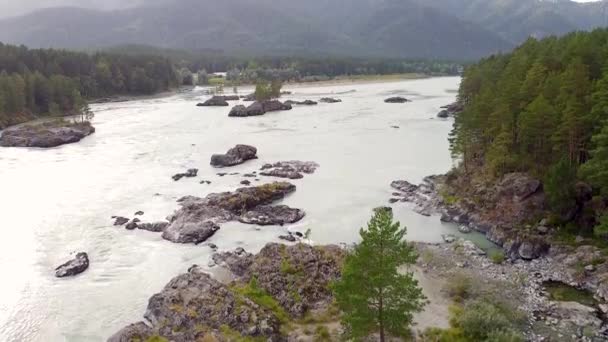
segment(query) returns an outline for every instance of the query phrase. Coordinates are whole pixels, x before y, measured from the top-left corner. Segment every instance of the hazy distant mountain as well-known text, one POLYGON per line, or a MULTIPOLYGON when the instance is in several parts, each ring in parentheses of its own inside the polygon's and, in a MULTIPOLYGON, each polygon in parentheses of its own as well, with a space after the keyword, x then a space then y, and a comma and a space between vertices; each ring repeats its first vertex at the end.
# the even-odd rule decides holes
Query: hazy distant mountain
POLYGON ((56 8, 40 10, 27 15, 0 21, 0 41, 38 47, 89 48, 135 43, 170 48, 221 50, 229 53, 270 54, 324 54, 358 56, 421 57, 469 59, 508 49, 529 35, 559 34, 578 28, 588 28, 601 24, 602 18, 594 4, 579 4, 564 0, 551 1, 523 0, 233 0, 154 0, 135 8, 111 11, 104 11, 76 8, 56 8))
POLYGON ((463 20, 473 22, 499 34, 503 38, 513 43, 518 43, 530 36, 541 37, 554 34, 559 35, 575 30, 587 30, 608 25, 608 1, 604 0, 595 2, 581 3, 568 0, 431 0, 416 0, 420 3, 451 13, 463 20))

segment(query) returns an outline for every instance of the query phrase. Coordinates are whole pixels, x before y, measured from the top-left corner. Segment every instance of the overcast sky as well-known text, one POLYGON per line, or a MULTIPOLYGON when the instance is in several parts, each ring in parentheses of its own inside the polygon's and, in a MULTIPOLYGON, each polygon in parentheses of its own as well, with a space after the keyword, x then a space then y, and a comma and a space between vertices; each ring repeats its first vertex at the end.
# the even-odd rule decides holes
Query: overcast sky
MULTIPOLYGON (((149 4, 150 0, 69 0, 0 0, 0 17, 6 17, 20 15, 40 8, 44 8, 60 6, 75 6, 100 9, 108 10, 110 9, 123 8, 136 5, 145 1, 149 4)), ((584 2, 595 1, 597 0, 575 0, 573 1, 584 2)))

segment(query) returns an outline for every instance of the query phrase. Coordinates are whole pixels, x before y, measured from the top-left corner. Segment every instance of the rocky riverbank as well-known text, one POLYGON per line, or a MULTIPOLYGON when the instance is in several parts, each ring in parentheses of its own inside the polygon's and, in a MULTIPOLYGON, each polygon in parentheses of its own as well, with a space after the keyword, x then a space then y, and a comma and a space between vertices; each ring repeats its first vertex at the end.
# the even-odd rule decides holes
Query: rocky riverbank
POLYGON ((608 312, 608 262, 604 251, 582 238, 574 245, 561 243, 557 237, 557 227, 552 227, 546 219, 545 196, 541 182, 527 175, 519 173, 508 174, 492 184, 474 181, 453 173, 443 176, 426 177, 421 185, 415 185, 403 180, 392 182, 391 187, 396 190, 390 202, 409 202, 415 211, 426 216, 437 215, 443 222, 452 222, 460 226, 461 232, 476 230, 485 234, 487 238, 503 248, 506 262, 502 263, 502 256, 493 256, 499 264, 495 264, 481 251, 469 242, 465 243, 450 236, 443 237, 450 244, 426 245, 422 250, 441 255, 451 262, 444 265, 444 270, 458 268, 474 274, 480 283, 499 279, 509 282, 497 287, 503 290, 514 287, 521 295, 519 306, 529 317, 531 339, 541 341, 543 336, 552 336, 557 340, 578 340, 591 341, 587 336, 608 339, 608 327, 605 319, 608 312), (544 285, 550 282, 557 283, 587 292, 595 298, 597 305, 587 306, 580 303, 560 303, 549 299, 544 285))
POLYGON ((11 127, 3 131, 0 137, 0 146, 5 147, 31 147, 48 148, 77 142, 96 131, 90 122, 73 122, 62 120, 53 120, 35 124, 27 124, 11 127))
MULTIPOLYGON (((419 266, 426 275, 443 284, 444 292, 454 291, 457 286, 459 300, 473 300, 479 297, 501 300, 507 299, 512 306, 525 315, 526 323, 524 331, 527 340, 534 341, 598 341, 608 339, 605 297, 599 297, 603 292, 596 292, 597 301, 595 305, 584 304, 573 301, 563 301, 552 299, 547 288, 547 283, 558 282, 578 288, 582 283, 572 276, 573 264, 579 262, 592 264, 597 252, 583 246, 575 251, 554 247, 547 256, 532 261, 516 260, 508 260, 498 263, 493 261, 470 242, 461 239, 452 243, 434 244, 416 244, 420 254, 419 266)), ((597 269, 598 274, 606 271, 606 265, 602 265, 603 272, 597 269)))

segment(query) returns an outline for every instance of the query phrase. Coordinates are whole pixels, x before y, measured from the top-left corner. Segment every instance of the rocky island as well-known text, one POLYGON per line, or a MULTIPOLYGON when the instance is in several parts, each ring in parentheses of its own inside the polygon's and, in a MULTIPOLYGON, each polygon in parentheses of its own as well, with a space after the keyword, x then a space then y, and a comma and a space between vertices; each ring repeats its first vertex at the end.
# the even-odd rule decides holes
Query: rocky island
POLYGON ((302 332, 298 329, 299 321, 309 313, 311 317, 323 315, 328 321, 337 314, 332 304, 333 297, 328 285, 339 277, 344 252, 337 246, 314 247, 302 244, 290 246, 273 243, 266 245, 256 256, 241 250, 216 254, 213 258, 217 265, 231 272, 232 280, 224 282, 216 280, 193 265, 187 273, 178 276, 170 281, 161 292, 151 297, 144 315, 146 322, 138 322, 127 326, 109 338, 108 342, 145 341, 154 337, 162 337, 175 342, 206 341, 235 341, 245 338, 275 341, 297 338, 302 332))
POLYGON ((78 142, 87 136, 95 132, 95 129, 90 122, 72 122, 64 120, 54 120, 45 122, 32 124, 25 124, 5 129, 1 134, 0 139, 0 146, 5 147, 28 147, 49 148, 78 142))

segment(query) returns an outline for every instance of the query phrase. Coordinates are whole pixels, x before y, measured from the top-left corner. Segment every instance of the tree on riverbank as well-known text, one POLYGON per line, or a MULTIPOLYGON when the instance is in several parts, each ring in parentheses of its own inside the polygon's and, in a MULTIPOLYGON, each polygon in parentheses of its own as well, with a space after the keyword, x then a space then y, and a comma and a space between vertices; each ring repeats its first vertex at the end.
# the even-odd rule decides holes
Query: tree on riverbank
POLYGON ((403 273, 397 271, 399 267, 415 264, 417 257, 414 248, 404 240, 406 229, 400 229, 400 222, 394 222, 391 208, 378 208, 365 229, 361 229, 360 233, 362 240, 347 257, 343 268, 341 280, 335 283, 333 287, 336 300, 343 313, 342 321, 347 337, 357 340, 378 332, 381 341, 386 341, 386 335, 407 336, 410 332, 414 313, 422 310, 426 299, 411 272, 403 273))
POLYGON ((4 45, 0 42, 0 128, 19 123, 39 116, 54 115, 79 114, 85 100, 116 95, 145 95, 167 90, 178 85, 178 77, 173 65, 168 59, 154 56, 131 56, 102 53, 90 54, 50 49, 31 49, 21 46, 4 45))

